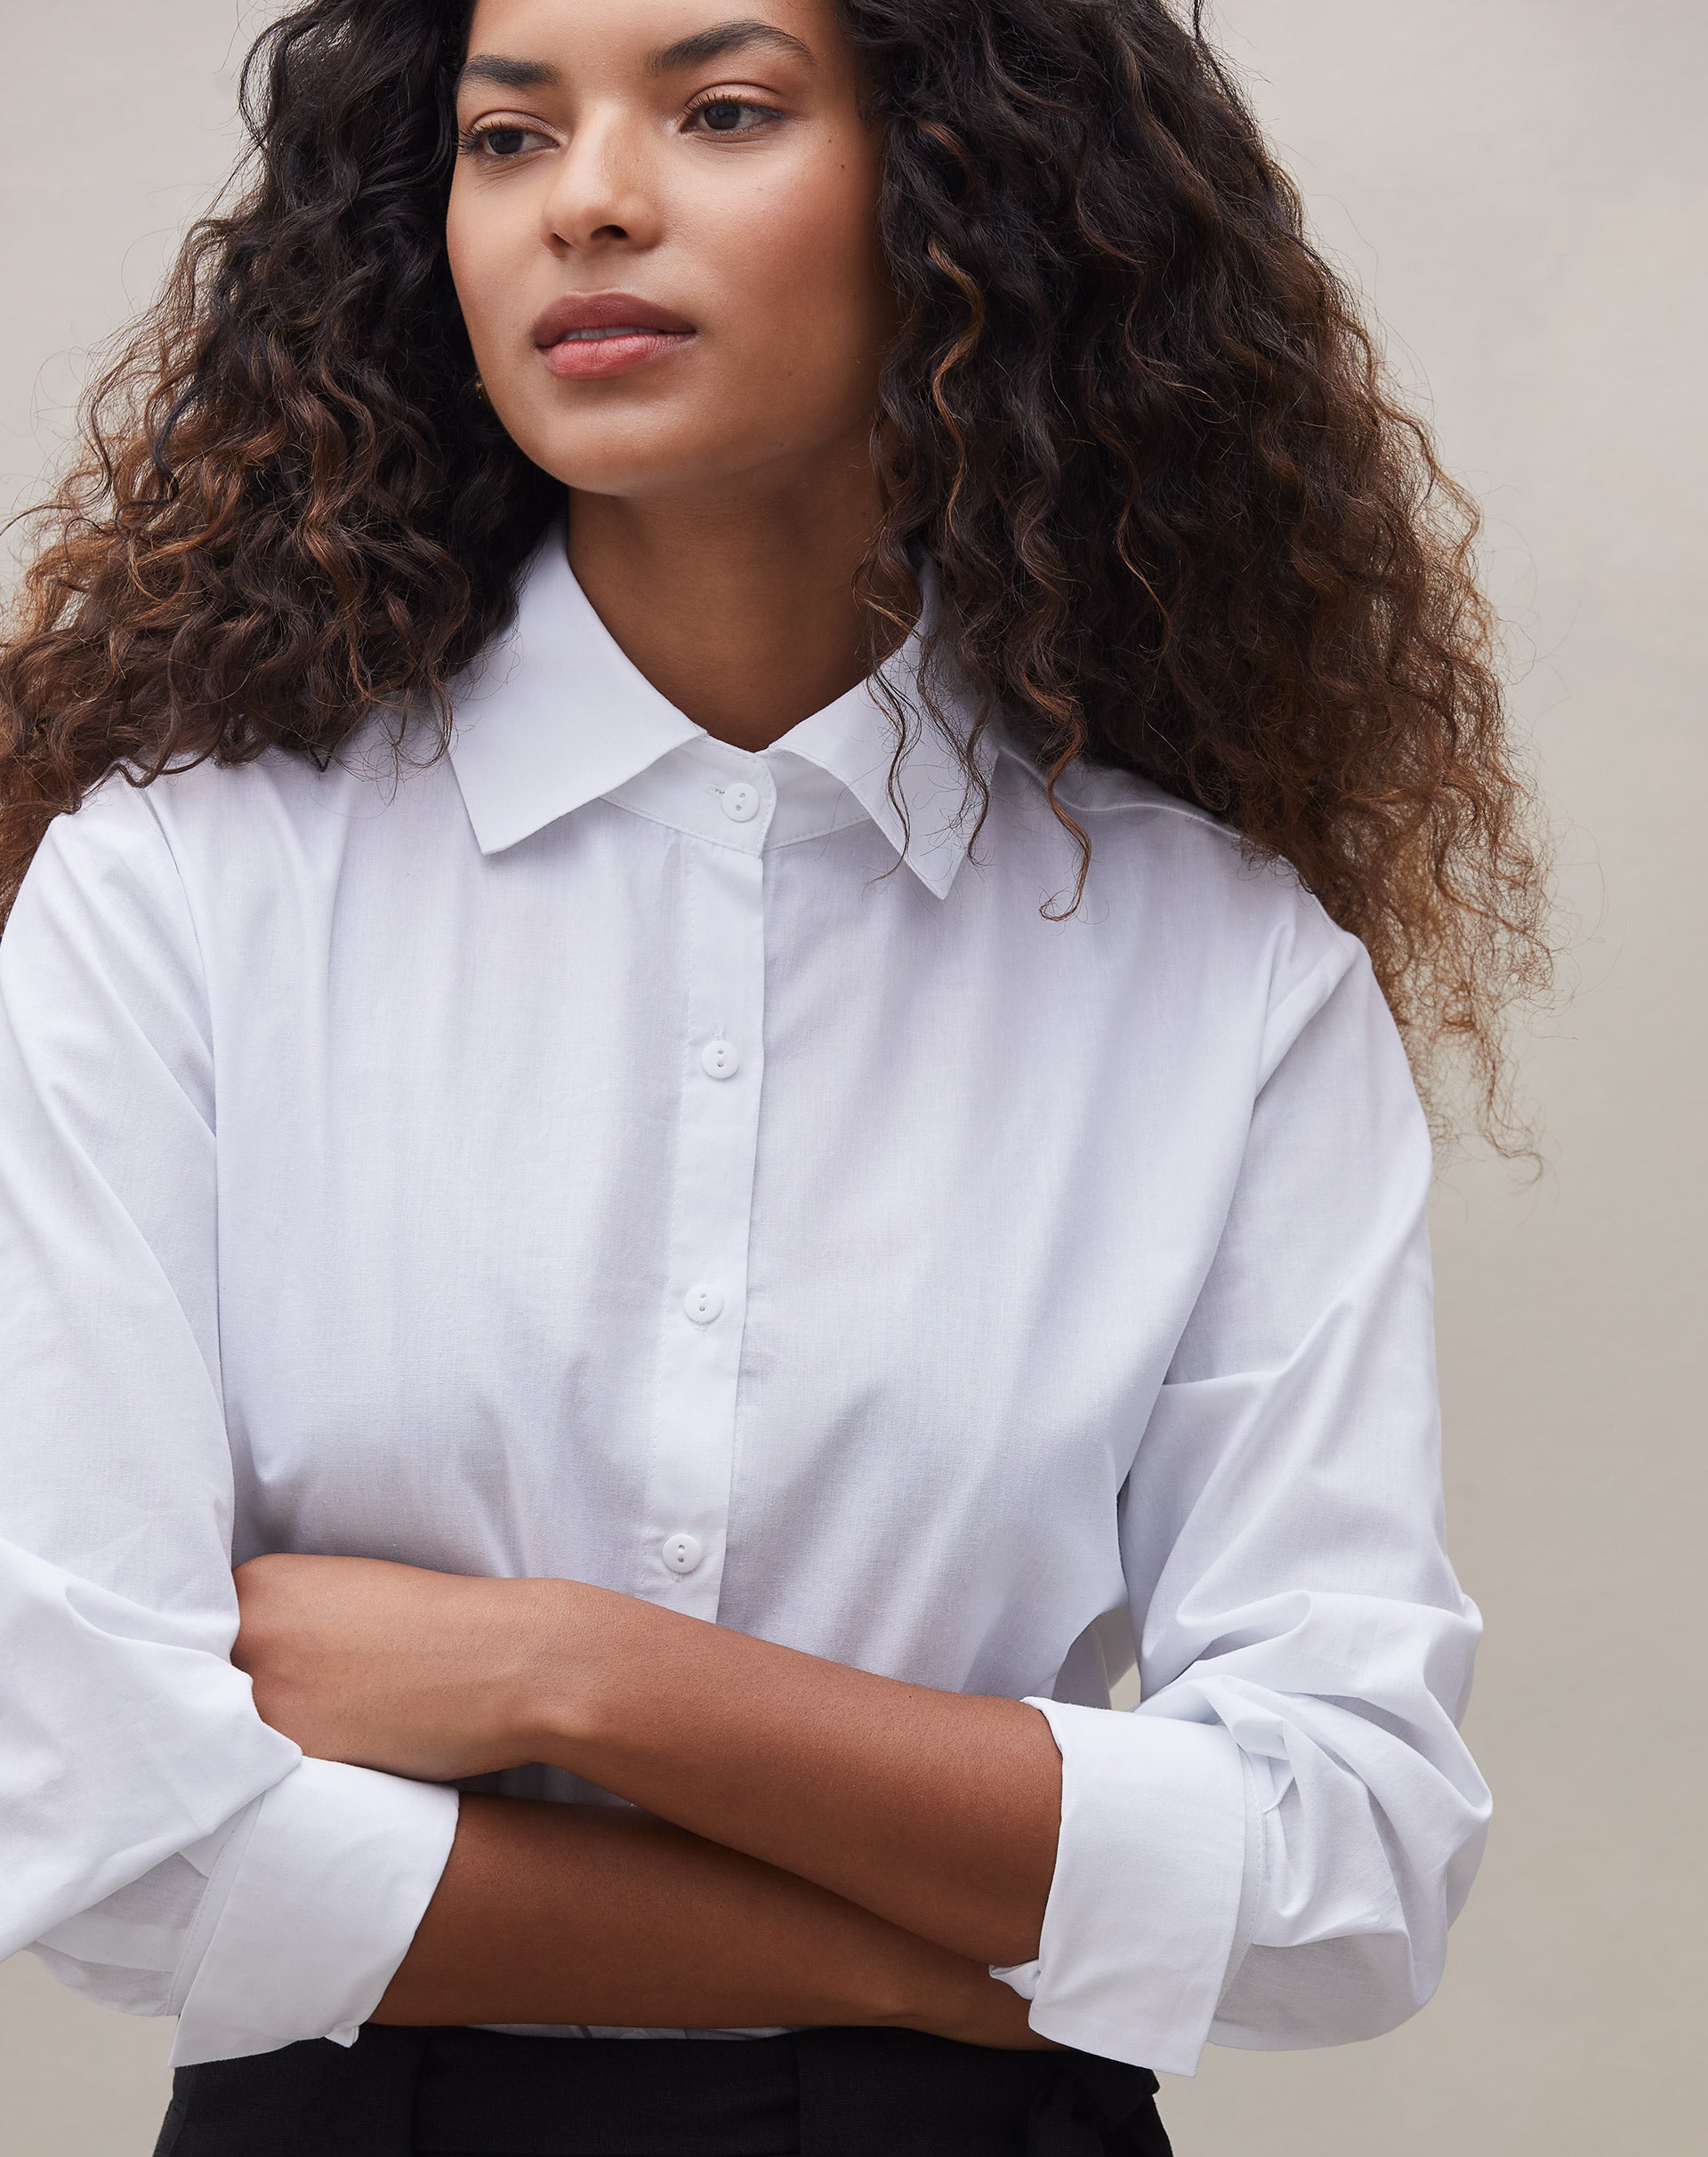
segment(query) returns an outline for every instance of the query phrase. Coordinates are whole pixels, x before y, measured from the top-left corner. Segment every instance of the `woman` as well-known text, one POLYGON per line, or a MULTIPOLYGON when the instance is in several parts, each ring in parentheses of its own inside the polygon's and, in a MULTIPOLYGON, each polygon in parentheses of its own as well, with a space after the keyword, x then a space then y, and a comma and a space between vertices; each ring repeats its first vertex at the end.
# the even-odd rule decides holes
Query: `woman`
POLYGON ((12 1441, 6 1502, 8 1934, 97 2000, 180 2018, 166 2152, 1164 2150, 1148 2069, 1191 2072, 1204 2043, 1304 2046, 1373 2035, 1427 1999, 1479 1850, 1487 1799, 1457 1735, 1478 1622, 1442 1553, 1424 1217, 1430 1148, 1405 1056, 1463 1049, 1499 1135, 1501 1008, 1539 967, 1539 897, 1455 495, 1401 414, 1237 95, 1200 40, 1147 0, 314 0, 266 33, 249 78, 257 161, 98 400, 93 455, 55 510, 6 656, 0 1243, 12 1441), (1109 1705, 1136 1653, 1141 1705, 1109 1705))

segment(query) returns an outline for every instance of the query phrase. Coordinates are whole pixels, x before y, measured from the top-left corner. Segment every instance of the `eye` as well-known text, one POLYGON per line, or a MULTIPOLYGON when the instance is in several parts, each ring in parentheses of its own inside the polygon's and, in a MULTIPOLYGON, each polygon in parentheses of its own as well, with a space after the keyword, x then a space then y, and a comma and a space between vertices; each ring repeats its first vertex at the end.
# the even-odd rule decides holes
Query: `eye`
POLYGON ((726 138, 753 134, 781 117, 776 109, 725 93, 712 95, 690 109, 686 118, 689 129, 726 138))
POLYGON ((459 137, 459 148, 463 155, 488 162, 512 162, 541 147, 552 147, 552 140, 544 132, 514 121, 496 119, 474 125, 459 137))

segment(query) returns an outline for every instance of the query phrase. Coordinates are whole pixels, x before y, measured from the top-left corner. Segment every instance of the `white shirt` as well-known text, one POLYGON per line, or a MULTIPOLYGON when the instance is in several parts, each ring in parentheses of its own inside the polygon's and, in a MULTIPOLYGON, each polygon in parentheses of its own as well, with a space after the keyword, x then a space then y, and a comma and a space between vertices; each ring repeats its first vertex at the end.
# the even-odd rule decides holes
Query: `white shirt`
MULTIPOLYGON (((971 857, 953 753, 926 726, 902 767, 909 843, 887 794, 892 722, 865 685, 753 755, 712 740, 647 685, 600 624, 553 543, 530 570, 518 621, 458 696, 452 755, 394 771, 376 728, 326 773, 288 755, 103 789, 48 833, 0 947, 0 1368, 4 1370, 0 1955, 28 1942, 79 1990, 132 2012, 180 2014, 180 2064, 354 2032, 400 1961, 448 1853, 457 1792, 303 1757, 261 1721, 234 1668, 232 1562, 273 1549, 373 1555, 464 1573, 580 1578, 897 1678, 1039 1704, 1064 1759, 1060 1847, 1037 1962, 1007 1973, 1047 2036, 1109 2056, 1190 2073, 1204 2042, 1296 2047, 1374 2034, 1429 1996, 1481 1846, 1487 1796, 1457 1735, 1478 1624, 1443 1554, 1425 1206, 1430 1154, 1401 1047, 1363 952, 1282 869, 1253 866, 1214 820, 1128 777, 1080 769, 1061 788, 1094 848, 1084 904, 1058 921, 1077 861, 1024 756, 989 749, 990 810, 971 857), (1136 1639, 1142 1704, 1108 1705, 1136 1639)), ((589 1794, 537 1767, 501 1778, 508 1791, 589 1794)))

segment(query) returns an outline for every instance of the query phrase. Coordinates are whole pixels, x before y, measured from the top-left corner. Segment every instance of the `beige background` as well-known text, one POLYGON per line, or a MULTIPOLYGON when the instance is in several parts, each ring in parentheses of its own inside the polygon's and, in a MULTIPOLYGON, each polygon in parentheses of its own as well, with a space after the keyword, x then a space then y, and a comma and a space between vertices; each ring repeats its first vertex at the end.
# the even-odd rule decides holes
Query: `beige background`
MULTIPOLYGON (((1321 237, 1374 296, 1403 375, 1433 409, 1447 457, 1488 505, 1491 577, 1513 632, 1517 709, 1535 740, 1561 839, 1564 894, 1579 919, 1574 1004, 1530 1040, 1525 1063, 1547 1124, 1548 1175, 1531 1189, 1472 1159, 1444 1178, 1437 1215, 1451 1525, 1459 1568, 1490 1622, 1470 1731, 1498 1798, 1492 1847, 1437 2002, 1382 2042, 1315 2056, 1210 2054, 1199 2079, 1164 2091, 1180 2157, 1544 2157, 1683 2152, 1701 2130, 1696 2072, 1707 2010, 1700 1834, 1704 1771, 1701 1358, 1704 883, 1698 861, 1706 769, 1700 706, 1704 445, 1702 361, 1708 13, 1690 0, 1221 0, 1220 31, 1309 197, 1321 237)), ((230 0, 0 0, 0 500, 17 498, 52 451, 85 350, 149 294, 181 220, 221 177, 230 150, 233 65, 252 13, 230 0)), ((146 2157, 165 2098, 167 2028, 100 2012, 58 1991, 27 1956, 0 1968, 0 2113, 8 2148, 62 2157, 146 2157)))

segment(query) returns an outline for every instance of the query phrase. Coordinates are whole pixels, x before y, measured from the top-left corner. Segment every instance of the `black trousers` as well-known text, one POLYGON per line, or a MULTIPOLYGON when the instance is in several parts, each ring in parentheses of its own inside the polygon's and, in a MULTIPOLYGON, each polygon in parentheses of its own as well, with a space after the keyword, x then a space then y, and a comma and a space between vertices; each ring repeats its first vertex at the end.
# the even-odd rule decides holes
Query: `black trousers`
POLYGON ((879 2029, 822 2029, 755 2040, 552 2039, 452 2028, 418 2029, 367 2025, 352 2048, 315 2040, 266 2055, 181 2069, 154 2157, 1169 2157, 1169 2145, 1153 2105, 1156 2080, 1148 2072, 1075 2052, 992 2051, 922 2034, 879 2029))

